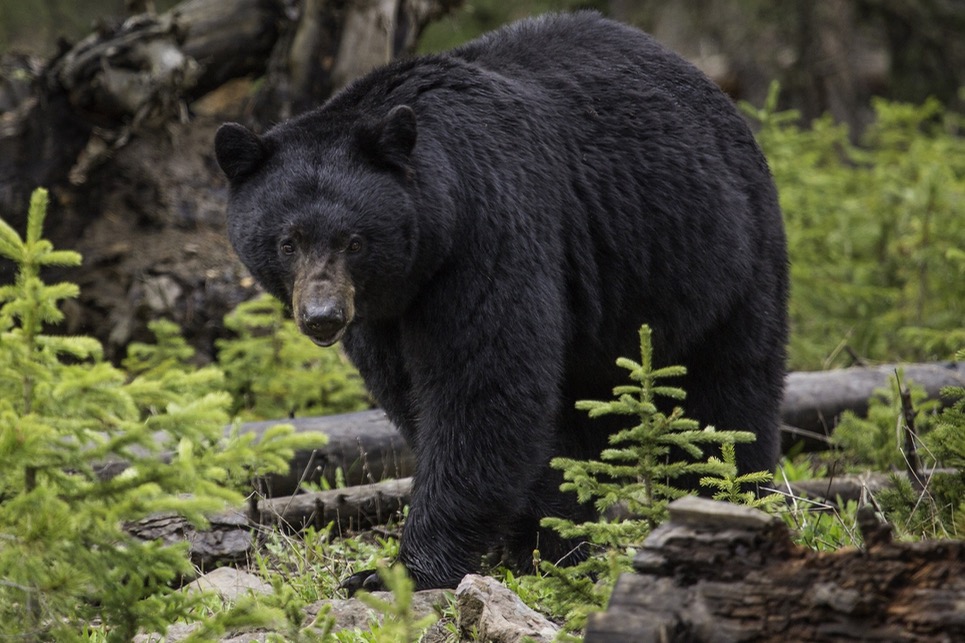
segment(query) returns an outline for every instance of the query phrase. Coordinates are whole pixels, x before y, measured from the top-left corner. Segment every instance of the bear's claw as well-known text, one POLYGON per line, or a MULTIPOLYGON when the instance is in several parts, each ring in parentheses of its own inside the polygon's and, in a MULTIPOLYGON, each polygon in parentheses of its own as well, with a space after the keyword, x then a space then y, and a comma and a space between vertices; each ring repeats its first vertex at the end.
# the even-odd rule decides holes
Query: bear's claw
POLYGON ((370 569, 355 573, 345 579, 339 584, 338 589, 343 589, 347 590, 349 598, 353 597, 358 590, 364 590, 368 592, 383 591, 386 589, 376 570, 370 569))

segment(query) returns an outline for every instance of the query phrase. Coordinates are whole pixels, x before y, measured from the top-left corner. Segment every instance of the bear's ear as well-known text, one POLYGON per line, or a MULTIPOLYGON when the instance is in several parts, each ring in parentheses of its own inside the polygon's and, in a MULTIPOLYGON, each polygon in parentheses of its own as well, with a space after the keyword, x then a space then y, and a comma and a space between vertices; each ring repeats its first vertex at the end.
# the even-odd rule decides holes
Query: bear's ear
POLYGON ((215 137, 215 149, 217 160, 223 172, 231 182, 239 181, 254 172, 262 163, 267 155, 267 149, 263 141, 254 133, 247 128, 237 123, 225 123, 218 130, 215 137))
POLYGON ((412 108, 406 105, 397 105, 385 117, 373 126, 363 128, 359 134, 359 144, 363 152, 377 163, 387 165, 403 171, 409 170, 409 159, 416 142, 417 130, 416 117, 412 108))

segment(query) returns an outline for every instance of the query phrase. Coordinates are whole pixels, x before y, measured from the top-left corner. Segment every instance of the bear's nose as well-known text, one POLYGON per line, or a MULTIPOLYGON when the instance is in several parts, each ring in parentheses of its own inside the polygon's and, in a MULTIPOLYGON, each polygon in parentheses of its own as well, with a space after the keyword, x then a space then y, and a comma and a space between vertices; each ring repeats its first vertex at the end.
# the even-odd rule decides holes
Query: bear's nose
POLYGON ((313 336, 322 340, 334 336, 344 327, 346 320, 344 309, 339 305, 331 303, 325 303, 316 305, 309 305, 304 308, 301 316, 305 329, 313 336))

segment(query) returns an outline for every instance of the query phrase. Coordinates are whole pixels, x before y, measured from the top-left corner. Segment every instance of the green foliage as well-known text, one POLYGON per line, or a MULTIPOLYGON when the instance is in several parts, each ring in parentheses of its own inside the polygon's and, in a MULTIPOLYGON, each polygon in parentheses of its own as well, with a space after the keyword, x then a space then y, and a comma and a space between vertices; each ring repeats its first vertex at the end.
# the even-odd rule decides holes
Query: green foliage
POLYGON ((817 551, 835 551, 844 547, 857 547, 862 543, 857 525, 857 517, 858 503, 852 500, 845 503, 839 501, 835 504, 820 503, 798 498, 791 498, 791 507, 779 514, 790 528, 794 542, 817 551))
POLYGON ((834 364, 845 344, 860 355, 883 360, 948 358, 965 337, 965 140, 962 114, 946 111, 933 99, 919 106, 881 100, 874 101, 875 118, 857 146, 851 142, 847 128, 826 117, 814 121, 809 128, 799 127, 797 112, 776 112, 777 88, 775 84, 763 109, 742 105, 743 111, 760 124, 758 139, 767 156, 779 190, 788 236, 792 279, 790 360, 792 368, 813 368, 834 364))
MULTIPOLYGON (((925 442, 936 459, 965 473, 965 386, 951 386, 943 389, 941 393, 944 398, 952 400, 951 404, 943 409, 936 422, 934 430, 925 437, 925 442)), ((955 357, 960 361, 965 361, 965 350, 960 350, 955 357)))
POLYGON ((225 326, 236 334, 235 338, 219 341, 218 363, 225 373, 228 387, 235 400, 232 412, 247 420, 342 413, 361 410, 371 407, 371 401, 357 372, 337 348, 320 349, 301 333, 292 321, 285 319, 282 303, 266 295, 241 304, 225 318, 225 326))
POLYGON ((652 365, 651 329, 645 325, 640 330, 641 362, 620 357, 616 364, 628 370, 633 384, 615 387, 612 401, 579 401, 576 408, 588 411, 590 418, 614 414, 636 419, 637 425, 609 436, 611 447, 602 452, 599 461, 582 461, 557 457, 550 463, 563 471, 565 481, 561 490, 575 492, 580 503, 592 502, 601 514, 620 503, 631 517, 622 521, 602 520, 579 524, 560 518, 545 518, 541 523, 556 530, 565 538, 583 540, 596 553, 572 567, 564 568, 545 560, 538 564, 542 577, 534 581, 543 597, 542 606, 558 616, 565 616, 567 629, 582 628, 588 614, 604 607, 618 575, 629 568, 633 551, 653 528, 666 518, 668 502, 690 492, 673 483, 684 478, 702 477, 702 482, 718 489, 718 495, 736 501, 759 505, 774 503, 773 499, 761 500, 741 489, 741 485, 769 481, 772 475, 764 472, 738 476, 733 451, 733 444, 751 442, 756 438, 752 433, 740 431, 718 431, 711 427, 702 429, 677 406, 668 416, 654 404, 657 396, 683 401, 686 393, 679 388, 660 384, 660 380, 685 374, 684 367, 672 366, 656 369, 652 365), (707 447, 722 450, 722 458, 704 456, 707 447))
MULTIPOLYGON (((930 460, 951 470, 946 473, 936 473, 932 476, 926 489, 921 492, 912 488, 910 482, 904 479, 893 491, 886 492, 878 499, 883 509, 890 512, 890 517, 903 525, 905 532, 914 537, 965 537, 965 386, 943 388, 942 397, 953 402, 942 410, 933 423, 933 428, 922 436, 923 450, 930 460)), ((958 351, 957 360, 965 360, 965 351, 958 351)))
POLYGON ((885 518, 893 527, 897 538, 907 540, 919 540, 925 538, 946 538, 955 537, 954 530, 955 513, 960 510, 963 486, 961 473, 953 477, 943 476, 929 481, 929 485, 924 490, 912 485, 908 476, 895 473, 891 477, 889 486, 879 491, 875 497, 877 507, 885 518), (957 483, 949 486, 949 482, 957 483))
MULTIPOLYGON (((173 364, 178 351, 134 351, 140 372, 132 378, 103 360, 100 343, 86 337, 64 337, 45 334, 44 327, 62 320, 59 302, 78 293, 74 284, 45 284, 39 270, 50 265, 76 265, 81 259, 76 253, 57 251, 41 235, 47 202, 46 192, 38 189, 31 201, 25 240, 0 220, 0 254, 18 265, 15 283, 0 288, 0 542, 0 636, 37 640, 78 641, 89 623, 99 620, 108 632, 105 640, 130 640, 140 627, 161 632, 177 618, 189 618, 203 598, 173 591, 172 583, 192 571, 185 546, 135 540, 122 529, 123 524, 157 512, 174 511, 203 526, 205 514, 243 500, 229 483, 287 467, 293 448, 318 444, 319 436, 295 437, 289 427, 278 427, 255 444, 250 436, 224 435, 230 399, 222 390, 223 376, 214 367, 184 372, 173 364), (120 459, 130 464, 122 474, 105 481, 97 473, 100 464, 120 459)), ((245 617, 238 611, 224 619, 245 617)))
POLYGON ((351 538, 337 538, 333 536, 331 525, 323 530, 308 529, 294 537, 274 530, 264 535, 263 549, 255 554, 254 567, 263 578, 273 585, 279 583, 293 589, 303 601, 309 603, 338 594, 340 581, 357 570, 375 568, 379 561, 396 558, 398 551, 398 541, 393 538, 376 538, 370 533, 363 533, 351 538))
POLYGON ((470 2, 464 2, 460 7, 431 23, 421 33, 418 48, 420 53, 438 52, 452 48, 511 21, 552 11, 572 11, 578 9, 595 9, 606 12, 608 3, 604 0, 516 0, 512 3, 501 0, 474 0, 470 2))
POLYGON ((616 364, 630 371, 629 378, 637 384, 614 387, 615 401, 577 401, 576 408, 587 411, 591 418, 615 414, 637 418, 639 424, 611 435, 609 441, 612 446, 601 453, 600 461, 579 461, 563 458, 555 458, 551 465, 564 471, 565 482, 560 489, 576 492, 581 504, 595 498, 596 510, 603 512, 622 501, 630 514, 641 518, 648 531, 666 518, 666 506, 670 500, 687 495, 687 491, 674 486, 673 481, 686 476, 727 476, 733 467, 716 458, 702 461, 705 445, 717 446, 735 442, 752 442, 755 438, 752 433, 739 431, 718 431, 711 427, 701 429, 696 421, 684 417, 684 410, 677 406, 668 416, 658 409, 654 401, 657 395, 683 401, 685 393, 682 389, 658 384, 658 380, 685 375, 686 370, 680 365, 654 369, 652 363, 651 330, 645 324, 640 330, 641 363, 620 357, 616 364), (685 454, 687 458, 671 456, 672 452, 685 454))
POLYGON ((721 458, 710 456, 707 461, 715 464, 719 463, 724 465, 723 474, 716 476, 707 476, 700 479, 701 486, 716 490, 712 496, 714 500, 724 501, 762 509, 774 508, 785 501, 783 496, 775 492, 761 497, 754 491, 774 480, 771 472, 761 471, 738 475, 737 468, 735 447, 733 442, 723 442, 721 446, 721 458))
POLYGON ((893 381, 889 389, 878 390, 869 402, 869 410, 866 420, 847 411, 836 428, 831 442, 840 449, 837 457, 848 457, 856 464, 894 472, 890 486, 878 492, 875 501, 879 509, 894 526, 898 537, 911 539, 961 537, 965 532, 965 406, 965 388, 949 387, 943 391, 943 396, 955 402, 939 412, 940 401, 928 399, 921 387, 911 386, 910 401, 913 409, 914 447, 921 464, 920 476, 928 485, 912 484, 909 474, 904 473, 908 468, 906 446, 908 427, 897 381, 893 381), (950 471, 935 473, 930 478, 925 474, 939 467, 945 467, 950 471))
MULTIPOLYGON (((905 438, 902 403, 897 379, 892 380, 888 388, 877 389, 869 401, 869 407, 866 417, 862 417, 849 410, 842 414, 831 438, 832 444, 840 450, 839 455, 847 455, 853 465, 870 466, 879 471, 901 470, 905 468, 904 448, 905 438)), ((905 382, 910 389, 912 405, 915 410, 915 424, 916 438, 929 430, 934 412, 940 404, 937 400, 928 400, 927 393, 919 386, 905 382)))
POLYGON ((805 454, 793 453, 798 449, 792 449, 790 453, 786 454, 777 466, 779 483, 784 483, 828 477, 828 466, 805 454))

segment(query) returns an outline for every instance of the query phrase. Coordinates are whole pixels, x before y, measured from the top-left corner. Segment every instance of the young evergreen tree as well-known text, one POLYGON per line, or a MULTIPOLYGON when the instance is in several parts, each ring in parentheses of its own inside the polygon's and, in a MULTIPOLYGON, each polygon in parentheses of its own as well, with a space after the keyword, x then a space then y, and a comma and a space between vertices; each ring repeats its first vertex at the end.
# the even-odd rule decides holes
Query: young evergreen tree
POLYGON ((0 255, 18 265, 15 283, 0 287, 0 637, 22 640, 83 641, 90 623, 99 622, 111 641, 130 641, 140 628, 162 632, 177 618, 191 618, 202 597, 172 590, 173 582, 193 572, 184 546, 132 539, 121 526, 156 512, 174 511, 203 526, 205 514, 244 500, 229 483, 287 467, 294 448, 317 446, 322 436, 296 436, 290 427, 278 427, 255 444, 250 436, 224 435, 231 399, 223 390, 223 376, 216 368, 183 371, 170 356, 144 349, 136 359, 144 367, 132 378, 103 359, 102 347, 94 338, 47 335, 45 328, 62 320, 61 301, 79 294, 73 283, 47 284, 40 278, 43 267, 78 265, 78 253, 56 250, 41 235, 47 203, 46 191, 38 190, 32 196, 25 239, 0 219, 0 255), (96 465, 119 457, 131 465, 113 479, 101 479, 96 465), (161 454, 172 454, 167 463, 161 454))
POLYGON ((544 518, 543 525, 554 529, 566 538, 582 540, 592 553, 585 560, 571 567, 561 567, 548 560, 539 563, 542 577, 535 581, 544 601, 543 608, 566 618, 567 629, 581 629, 589 612, 603 609, 618 575, 629 570, 633 553, 650 531, 666 519, 668 502, 692 492, 680 485, 681 478, 698 479, 721 490, 727 497, 743 502, 756 501, 756 495, 740 490, 743 484, 769 481, 771 475, 765 472, 738 477, 730 446, 755 440, 754 434, 746 431, 719 431, 712 427, 701 428, 696 421, 685 417, 683 409, 677 406, 667 415, 654 404, 658 396, 683 401, 686 395, 681 388, 660 384, 661 380, 686 374, 685 367, 673 366, 655 369, 652 364, 651 329, 645 325, 640 330, 641 362, 619 357, 616 364, 628 370, 633 383, 614 388, 614 401, 578 401, 577 408, 588 411, 590 417, 616 414, 637 420, 635 425, 609 436, 611 447, 602 452, 597 462, 555 457, 550 464, 563 471, 565 481, 560 489, 575 492, 580 503, 593 502, 601 516, 620 503, 630 517, 624 520, 607 520, 578 524, 562 518, 544 518), (723 458, 707 457, 705 449, 719 450, 723 447, 723 458))
POLYGON ((236 404, 233 411, 245 419, 255 420, 352 412, 371 407, 372 403, 359 374, 337 347, 320 349, 299 331, 292 320, 285 318, 282 303, 266 295, 242 303, 225 317, 225 327, 234 332, 235 336, 218 342, 218 363, 225 373, 228 390, 233 394, 236 404))

